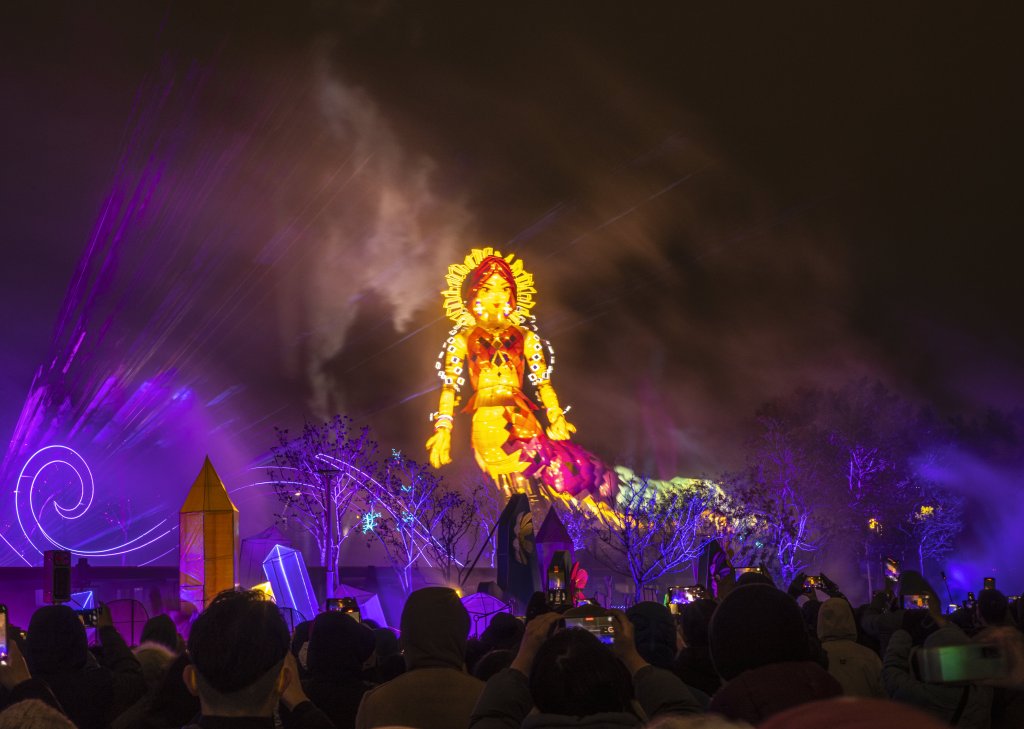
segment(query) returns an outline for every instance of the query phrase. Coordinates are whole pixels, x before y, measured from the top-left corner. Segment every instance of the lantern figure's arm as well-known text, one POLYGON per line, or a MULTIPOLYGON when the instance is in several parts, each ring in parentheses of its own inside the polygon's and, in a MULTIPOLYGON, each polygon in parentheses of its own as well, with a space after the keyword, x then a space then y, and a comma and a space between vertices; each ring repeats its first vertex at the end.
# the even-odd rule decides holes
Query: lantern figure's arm
POLYGON ((426 444, 430 462, 433 467, 438 468, 451 462, 451 432, 454 422, 454 410, 457 399, 456 393, 460 390, 468 373, 466 369, 466 338, 464 332, 459 331, 448 338, 439 357, 438 374, 443 383, 437 412, 432 415, 435 431, 426 444))
POLYGON ((549 425, 546 430, 548 437, 554 440, 568 440, 576 430, 575 426, 568 422, 559 403, 557 395, 550 381, 553 370, 553 352, 551 352, 550 344, 542 340, 536 332, 527 330, 525 337, 525 347, 530 381, 535 384, 537 393, 545 409, 549 425), (550 362, 545 356, 545 347, 552 354, 550 362))

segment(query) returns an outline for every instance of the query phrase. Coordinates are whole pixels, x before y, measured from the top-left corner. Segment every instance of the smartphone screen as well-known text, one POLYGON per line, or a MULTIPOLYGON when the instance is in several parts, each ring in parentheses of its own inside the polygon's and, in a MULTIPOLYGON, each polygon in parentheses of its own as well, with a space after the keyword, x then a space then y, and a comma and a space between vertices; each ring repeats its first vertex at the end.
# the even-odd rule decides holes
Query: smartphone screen
POLYGON ((892 557, 888 557, 885 561, 885 571, 886 577, 895 581, 899 579, 900 575, 900 566, 898 561, 892 557))
POLYGON ((804 586, 805 589, 816 588, 820 587, 822 583, 820 577, 816 576, 809 576, 805 579, 804 586))
POLYGON ((566 628, 580 628, 586 630, 596 636, 602 643, 611 645, 614 641, 614 618, 610 615, 604 616, 593 616, 570 618, 565 618, 565 624, 566 628))
POLYGON ((966 645, 946 646, 920 649, 916 655, 918 673, 923 681, 933 683, 963 682, 1005 678, 1008 671, 1007 661, 998 646, 985 644, 968 644, 966 645))
POLYGON ((328 612, 339 612, 347 614, 358 622, 361 622, 361 617, 357 602, 354 598, 349 597, 345 598, 328 598, 326 602, 326 608, 328 612))
POLYGON ((992 590, 996 589, 996 581, 994 577, 985 577, 983 581, 983 590, 992 590))
POLYGON ((929 596, 926 594, 917 594, 913 595, 903 595, 903 610, 926 609, 929 607, 929 596))
POLYGON ((8 650, 7 609, 6 605, 0 604, 0 665, 7 665, 8 655, 8 650))

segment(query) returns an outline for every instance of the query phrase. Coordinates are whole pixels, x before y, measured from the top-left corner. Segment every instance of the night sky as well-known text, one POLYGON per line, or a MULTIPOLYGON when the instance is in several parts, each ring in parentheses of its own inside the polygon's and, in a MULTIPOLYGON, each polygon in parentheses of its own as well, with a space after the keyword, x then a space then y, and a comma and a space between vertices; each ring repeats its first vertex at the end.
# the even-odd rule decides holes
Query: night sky
MULTIPOLYGON (((273 429, 342 411, 374 427, 382 446, 420 454, 436 404, 434 358, 447 329, 438 296, 447 264, 486 243, 519 254, 537 278, 539 325, 558 353, 554 383, 580 431, 576 439, 610 461, 638 463, 662 475, 714 473, 736 463, 746 422, 758 404, 805 384, 829 386, 867 375, 950 414, 1024 405, 1019 205, 1022 169, 1019 18, 964 4, 776 4, 644 3, 642 10, 619 3, 340 3, 322 0, 290 3, 37 3, 6 12, 3 31, 0 200, 3 234, 0 431, 14 434, 35 370, 58 354, 62 305, 94 230, 104 230, 116 268, 83 284, 84 345, 60 387, 69 409, 13 446, 4 475, 6 492, 27 452, 56 440, 75 444, 109 483, 152 482, 165 497, 135 508, 173 511, 207 451, 234 482, 273 442, 273 429), (113 190, 128 188, 149 179, 130 221, 117 236, 99 223, 113 190), (158 380, 165 395, 125 403, 158 380), (96 396, 112 376, 121 395, 96 396)), ((472 472, 466 417, 456 422, 455 471, 472 472)))

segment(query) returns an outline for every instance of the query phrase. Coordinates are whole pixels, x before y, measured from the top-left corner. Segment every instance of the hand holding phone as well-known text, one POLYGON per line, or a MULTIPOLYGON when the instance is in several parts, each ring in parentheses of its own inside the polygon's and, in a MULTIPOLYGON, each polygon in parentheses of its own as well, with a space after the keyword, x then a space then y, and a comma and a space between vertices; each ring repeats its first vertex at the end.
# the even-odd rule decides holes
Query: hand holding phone
POLYGON ((8 631, 7 627, 8 615, 6 605, 0 604, 0 666, 6 666, 8 661, 8 631))
MULTIPOLYGON (((12 640, 7 645, 7 651, 6 660, 0 664, 0 685, 9 691, 22 682, 31 678, 31 674, 16 642, 12 640)), ((6 609, 4 613, 4 623, 6 627, 6 609)), ((9 636, 9 631, 5 631, 9 636)))
POLYGON ((565 625, 566 629, 575 628, 586 630, 598 638, 599 641, 607 645, 612 645, 615 641, 615 620, 613 615, 601 615, 597 616, 575 617, 565 618, 565 625))
POLYGON ((985 643, 971 643, 971 644, 923 648, 917 652, 915 657, 918 673, 922 680, 928 683, 953 683, 1000 680, 1008 677, 1008 667, 1005 655, 998 645, 985 643))

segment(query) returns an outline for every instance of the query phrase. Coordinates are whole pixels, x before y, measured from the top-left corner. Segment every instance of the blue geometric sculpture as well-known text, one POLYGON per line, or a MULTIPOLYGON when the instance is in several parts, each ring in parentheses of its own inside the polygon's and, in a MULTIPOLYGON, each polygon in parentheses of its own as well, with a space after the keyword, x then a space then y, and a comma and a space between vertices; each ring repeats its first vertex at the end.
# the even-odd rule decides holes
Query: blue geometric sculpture
POLYGON ((263 570, 272 588, 278 606, 291 608, 301 615, 304 620, 313 620, 319 612, 315 595, 302 554, 297 550, 276 544, 270 551, 263 563, 263 570))

